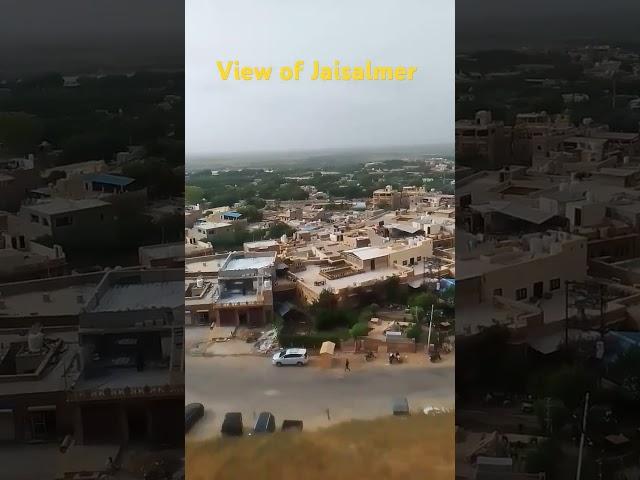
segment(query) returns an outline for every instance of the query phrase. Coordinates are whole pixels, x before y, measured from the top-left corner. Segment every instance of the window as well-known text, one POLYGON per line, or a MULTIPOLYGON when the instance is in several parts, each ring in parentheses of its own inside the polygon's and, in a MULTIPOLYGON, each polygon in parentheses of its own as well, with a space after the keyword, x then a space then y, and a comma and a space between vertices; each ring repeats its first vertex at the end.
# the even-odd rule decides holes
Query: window
POLYGON ((47 226, 49 226, 49 220, 47 218, 43 217, 42 220, 42 225, 47 226))
POLYGON ((495 290, 494 288, 493 295, 496 296, 502 296, 503 294, 503 292, 502 288, 496 288, 495 290))
POLYGON ((556 279, 551 279, 550 284, 550 290, 558 290, 560 287, 561 283, 559 278, 554 278, 556 279))
POLYGON ((22 235, 20 235, 19 238, 19 245, 21 249, 24 249, 26 246, 25 237, 22 235))
POLYGON ((39 219, 38 215, 32 214, 31 214, 30 218, 32 223, 39 223, 39 219))
POLYGON ((422 261, 422 257, 420 256, 418 256, 417 259, 418 262, 422 261))
POLYGON ((67 226, 72 224, 72 217, 70 216, 63 216, 55 219, 55 225, 56 227, 67 226))
POLYGON ((521 288, 516 290, 516 300, 523 300, 527 298, 527 289, 525 288, 521 288))
POLYGON ((408 260, 403 260, 402 264, 406 266, 408 262, 406 261, 408 260))

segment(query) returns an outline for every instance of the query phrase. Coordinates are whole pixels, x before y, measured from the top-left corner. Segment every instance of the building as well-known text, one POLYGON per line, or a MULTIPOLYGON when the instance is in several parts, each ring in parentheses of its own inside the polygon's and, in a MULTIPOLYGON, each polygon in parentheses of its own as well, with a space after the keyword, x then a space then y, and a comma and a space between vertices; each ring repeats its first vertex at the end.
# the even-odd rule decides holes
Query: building
POLYGON ((587 273, 587 238, 563 232, 548 231, 541 233, 529 234, 517 239, 501 241, 483 241, 468 234, 459 234, 457 239, 456 294, 457 329, 459 334, 475 334, 480 328, 490 326, 496 323, 510 325, 514 328, 525 328, 537 326, 564 318, 564 281, 585 281, 587 273), (549 304, 548 310, 544 311, 544 304, 549 304))
POLYGON ((234 227, 233 223, 223 222, 197 221, 191 229, 188 229, 187 236, 195 241, 213 242, 222 235, 229 234, 234 231, 234 227))
POLYGON ((36 238, 42 236, 48 236, 56 243, 64 247, 69 244, 78 245, 91 240, 109 241, 114 238, 116 221, 113 207, 110 203, 96 199, 89 199, 75 200, 55 198, 50 200, 23 205, 18 214, 24 221, 29 223, 29 229, 31 233, 31 238, 36 238))
POLYGON ((504 123, 493 121, 491 111, 477 111, 474 120, 457 120, 455 126, 455 144, 456 158, 461 164, 472 163, 476 167, 484 164, 484 168, 493 169, 498 168, 505 164, 507 148, 504 123))
POLYGON ((74 384, 80 374, 79 351, 76 331, 57 331, 53 333, 45 333, 40 326, 34 324, 28 331, 16 333, 0 333, 0 442, 33 443, 61 442, 64 436, 73 433, 73 412, 67 402, 66 390, 74 384))
POLYGON ((76 383, 67 392, 67 401, 73 409, 73 437, 78 444, 107 444, 143 441, 153 444, 182 445, 184 437, 183 409, 184 403, 184 350, 183 269, 162 269, 158 270, 116 270, 106 273, 80 315, 79 328, 79 343, 82 372, 76 383))
POLYGON ((217 326, 228 327, 248 326, 252 327, 261 326, 272 320, 273 310, 273 284, 276 272, 276 256, 274 252, 235 252, 230 254, 222 264, 218 272, 217 284, 213 293, 212 315, 211 322, 217 326))
POLYGON ((0 281, 10 281, 24 280, 41 276, 53 276, 64 273, 66 262, 65 255, 60 245, 46 245, 29 238, 24 232, 29 230, 24 228, 23 221, 14 215, 4 212, 0 212, 0 281))
POLYGON ((374 208, 387 208, 396 209, 400 208, 401 204, 401 193, 393 189, 392 186, 387 186, 383 189, 378 189, 373 192, 373 200, 372 198, 374 208))

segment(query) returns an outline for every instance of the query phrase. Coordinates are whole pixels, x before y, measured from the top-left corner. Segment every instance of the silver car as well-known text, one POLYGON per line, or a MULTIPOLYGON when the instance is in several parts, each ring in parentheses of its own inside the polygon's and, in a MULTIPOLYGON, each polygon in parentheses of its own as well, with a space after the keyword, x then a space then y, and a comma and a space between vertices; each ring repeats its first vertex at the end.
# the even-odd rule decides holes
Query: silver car
POLYGON ((278 366, 289 365, 293 365, 302 366, 308 364, 308 359, 307 350, 303 348, 291 348, 289 349, 281 350, 273 355, 272 360, 272 364, 278 366))

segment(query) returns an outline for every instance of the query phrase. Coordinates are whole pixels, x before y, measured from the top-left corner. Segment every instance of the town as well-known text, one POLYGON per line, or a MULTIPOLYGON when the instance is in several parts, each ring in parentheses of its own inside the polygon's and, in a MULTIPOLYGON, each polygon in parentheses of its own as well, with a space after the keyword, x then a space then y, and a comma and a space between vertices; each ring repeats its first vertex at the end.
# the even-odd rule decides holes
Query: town
POLYGON ((187 171, 185 249, 185 340, 187 377, 185 403, 202 405, 205 415, 191 428, 187 439, 203 439, 229 434, 229 419, 236 415, 234 435, 259 424, 264 411, 273 417, 279 428, 292 422, 308 432, 355 419, 375 419, 396 414, 396 400, 414 412, 451 411, 454 403, 454 320, 455 274, 454 163, 449 157, 424 154, 405 158, 338 165, 328 170, 311 160, 298 165, 187 171))
POLYGON ((184 252, 183 241, 184 183, 183 72, 144 72, 111 73, 100 71, 75 75, 41 74, 3 77, 0 84, 0 375, 0 454, 3 478, 22 479, 94 478, 115 471, 126 478, 164 478, 182 469, 184 389, 183 304, 184 252))
POLYGON ((574 45, 547 50, 528 48, 523 50, 466 52, 458 55, 456 126, 456 223, 459 227, 456 243, 456 336, 457 342, 456 409, 456 478, 480 478, 481 472, 501 470, 501 478, 576 478, 576 467, 584 478, 638 478, 638 454, 640 447, 638 408, 638 374, 640 366, 639 279, 640 231, 638 226, 640 166, 639 102, 640 60, 639 51, 606 44, 574 45))

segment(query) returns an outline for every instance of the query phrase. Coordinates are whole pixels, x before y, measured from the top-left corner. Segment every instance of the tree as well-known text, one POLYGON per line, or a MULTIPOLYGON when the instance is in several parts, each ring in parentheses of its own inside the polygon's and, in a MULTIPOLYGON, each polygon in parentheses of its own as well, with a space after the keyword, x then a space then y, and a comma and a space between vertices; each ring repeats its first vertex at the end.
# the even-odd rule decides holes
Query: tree
POLYGON ((283 235, 291 236, 295 231, 295 229, 286 224, 282 222, 277 222, 268 228, 265 236, 268 238, 279 238, 283 235))
POLYGON ((590 373, 581 368, 571 366, 567 366, 543 375, 539 380, 537 388, 539 396, 544 397, 550 397, 559 399, 568 409, 573 410, 581 405, 587 391, 594 391, 596 386, 596 378, 590 373))
POLYGON ((563 455, 562 450, 556 441, 552 440, 548 440, 540 443, 536 449, 527 456, 526 463, 526 471, 529 473, 545 473, 547 478, 551 480, 556 479, 556 469, 563 455))
POLYGON ((185 198, 187 203, 192 204, 196 204, 202 201, 204 197, 204 191, 201 187, 189 185, 185 186, 185 198))
POLYGON ((619 380, 621 385, 628 394, 636 401, 640 401, 640 347, 634 347, 626 351, 619 356, 611 366, 609 372, 610 376, 619 380))
POLYGON ((453 305, 455 301, 455 286, 453 285, 442 290, 440 296, 443 301, 450 305, 453 305))
POLYGON ((248 206, 241 207, 236 210, 240 213, 246 218, 248 222, 253 223, 261 221, 263 217, 262 212, 252 205, 246 205, 248 206))
POLYGON ((420 293, 410 298, 409 302, 409 306, 413 308, 418 307, 426 312, 430 312, 432 305, 437 305, 437 298, 435 294, 428 292, 420 293))
POLYGON ((407 329, 406 334, 407 338, 413 339, 417 342, 419 341, 423 332, 422 331, 422 327, 420 323, 419 322, 413 324, 407 329))
POLYGON ((569 417, 569 411, 561 401, 556 399, 544 399, 536 402, 534 406, 534 410, 541 428, 545 431, 554 433, 559 431, 566 423, 569 417), (550 420, 551 425, 548 424, 550 420))
POLYGON ((325 310, 336 309, 338 304, 338 299, 336 295, 328 290, 324 289, 320 294, 317 300, 311 306, 312 310, 325 310))
POLYGON ((368 322, 364 322, 360 321, 357 323, 352 327, 351 328, 349 332, 350 334, 354 339, 360 337, 367 336, 369 331, 368 322))

